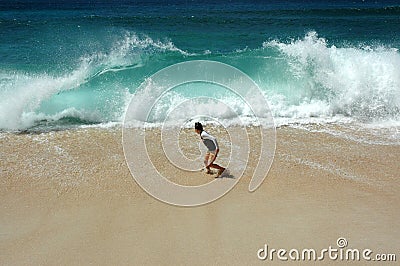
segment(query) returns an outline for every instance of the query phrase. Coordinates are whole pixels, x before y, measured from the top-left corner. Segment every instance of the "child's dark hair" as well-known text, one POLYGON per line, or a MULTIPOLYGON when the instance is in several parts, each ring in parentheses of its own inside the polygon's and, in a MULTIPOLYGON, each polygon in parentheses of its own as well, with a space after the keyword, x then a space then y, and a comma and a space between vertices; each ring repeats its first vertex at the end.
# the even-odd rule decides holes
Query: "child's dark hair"
POLYGON ((198 130, 203 131, 203 127, 201 123, 200 122, 196 122, 195 125, 195 129, 198 130))

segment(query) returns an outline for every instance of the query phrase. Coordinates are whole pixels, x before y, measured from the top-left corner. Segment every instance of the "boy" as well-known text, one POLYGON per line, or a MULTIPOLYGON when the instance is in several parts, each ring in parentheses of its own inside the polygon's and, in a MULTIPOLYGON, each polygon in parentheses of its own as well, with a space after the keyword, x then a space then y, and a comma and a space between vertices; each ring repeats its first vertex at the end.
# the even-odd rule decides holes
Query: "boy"
POLYGON ((216 178, 220 177, 225 170, 225 168, 218 165, 219 164, 213 164, 216 159, 219 152, 219 147, 216 138, 211 135, 205 131, 204 132, 203 127, 200 122, 196 122, 195 125, 195 130, 197 134, 199 134, 204 144, 207 148, 208 150, 205 156, 204 163, 206 167, 207 171, 207 174, 211 174, 210 166, 212 168, 218 169, 218 174, 216 178))

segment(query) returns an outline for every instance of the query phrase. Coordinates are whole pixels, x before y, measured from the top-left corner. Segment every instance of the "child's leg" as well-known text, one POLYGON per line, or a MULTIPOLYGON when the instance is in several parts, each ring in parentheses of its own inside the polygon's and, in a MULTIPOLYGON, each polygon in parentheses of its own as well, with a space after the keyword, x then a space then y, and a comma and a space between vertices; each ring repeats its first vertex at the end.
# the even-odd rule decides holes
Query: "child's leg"
POLYGON ((220 166, 217 164, 211 164, 210 167, 213 168, 221 170, 225 170, 225 168, 221 166, 220 166))
MULTIPOLYGON (((225 172, 225 168, 217 164, 213 163, 214 164, 210 164, 209 167, 213 168, 218 169, 218 173, 217 177, 219 177, 223 172, 224 170, 225 172)), ((214 158, 215 154, 211 153, 210 152, 210 156, 209 160, 212 161, 214 158)))
POLYGON ((207 174, 211 172, 210 169, 210 167, 208 166, 210 158, 210 154, 211 153, 207 152, 204 159, 204 163, 206 167, 206 172, 207 174))

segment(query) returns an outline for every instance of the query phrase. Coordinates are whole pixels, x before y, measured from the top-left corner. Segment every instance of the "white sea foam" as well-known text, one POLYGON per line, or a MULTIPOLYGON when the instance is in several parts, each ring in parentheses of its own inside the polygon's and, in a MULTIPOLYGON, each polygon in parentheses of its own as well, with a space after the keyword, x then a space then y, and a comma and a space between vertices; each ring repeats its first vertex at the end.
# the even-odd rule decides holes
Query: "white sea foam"
POLYGON ((318 37, 317 32, 310 32, 302 39, 287 44, 276 40, 263 43, 264 48, 275 48, 279 50, 287 61, 293 80, 290 84, 293 94, 299 98, 294 100, 290 92, 285 95, 271 93, 272 109, 276 116, 298 118, 310 117, 344 115, 370 122, 374 120, 380 121, 389 119, 400 120, 400 55, 397 49, 381 47, 374 48, 368 47, 358 47, 338 48, 333 45, 329 45, 326 39, 318 37))

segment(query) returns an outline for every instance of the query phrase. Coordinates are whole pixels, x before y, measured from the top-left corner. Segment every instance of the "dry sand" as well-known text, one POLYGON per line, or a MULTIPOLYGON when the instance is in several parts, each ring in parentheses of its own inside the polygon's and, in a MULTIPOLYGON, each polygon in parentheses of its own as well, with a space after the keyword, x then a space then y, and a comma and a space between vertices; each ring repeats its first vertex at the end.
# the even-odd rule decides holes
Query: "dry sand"
MULTIPOLYGON (((312 248, 318 250, 335 246, 338 237, 346 237, 349 247, 361 249, 368 248, 377 253, 396 253, 399 261, 400 233, 398 228, 400 217, 399 143, 382 143, 371 135, 335 125, 312 126, 308 130, 285 127, 277 128, 277 142, 275 158, 267 178, 258 190, 251 194, 247 190, 251 175, 252 163, 236 187, 222 198, 210 204, 193 208, 175 207, 156 200, 144 192, 134 181, 125 162, 121 141, 121 129, 89 128, 37 134, 0 133, 0 170, 0 265, 144 265, 247 265, 280 263, 276 260, 259 261, 256 252, 266 244, 271 248, 299 249, 312 248), (343 133, 347 138, 326 133, 322 129, 343 133)), ((199 172, 188 175, 175 170, 173 182, 185 184, 200 184, 211 181, 213 177, 199 172)), ((330 265, 336 262, 326 258, 323 262, 330 265)), ((256 143, 256 138, 250 135, 250 139, 256 143)), ((223 138, 223 130, 217 136, 223 138)), ((224 162, 223 153, 219 161, 224 162)))

